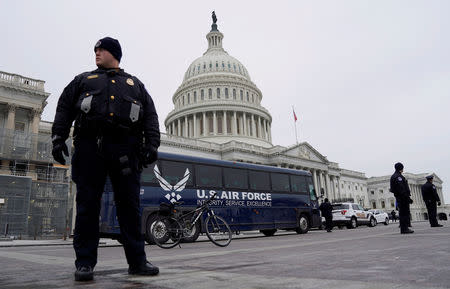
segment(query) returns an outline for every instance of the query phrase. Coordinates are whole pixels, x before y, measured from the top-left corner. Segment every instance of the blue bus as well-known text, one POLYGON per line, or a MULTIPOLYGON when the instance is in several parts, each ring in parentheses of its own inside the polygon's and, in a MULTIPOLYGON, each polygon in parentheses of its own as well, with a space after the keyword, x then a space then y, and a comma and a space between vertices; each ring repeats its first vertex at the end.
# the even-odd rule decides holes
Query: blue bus
MULTIPOLYGON (((211 159, 167 153, 158 153, 158 160, 143 171, 141 178, 141 200, 142 230, 148 243, 152 243, 149 232, 151 224, 159 217, 158 213, 162 203, 170 204, 179 201, 183 201, 181 208, 182 212, 192 210, 209 198, 213 193, 219 193, 212 204, 216 214, 222 216, 228 223, 233 232, 258 230, 267 236, 271 236, 278 230, 295 230, 298 234, 307 233, 311 227, 320 227, 321 219, 311 173, 304 171, 261 165, 211 159)), ((119 239, 120 229, 116 214, 111 184, 107 182, 102 199, 102 205, 100 219, 100 236, 119 239)), ((203 224, 193 230, 191 237, 188 241, 195 241, 200 233, 204 231, 203 224)))

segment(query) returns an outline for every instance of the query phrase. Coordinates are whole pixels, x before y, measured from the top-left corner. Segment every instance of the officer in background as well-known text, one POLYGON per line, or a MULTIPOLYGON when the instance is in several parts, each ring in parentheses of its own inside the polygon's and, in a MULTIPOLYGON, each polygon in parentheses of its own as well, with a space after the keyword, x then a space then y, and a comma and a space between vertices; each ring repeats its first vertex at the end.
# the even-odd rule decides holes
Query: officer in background
POLYGON ((63 153, 68 157, 68 149, 65 143, 74 120, 74 151, 72 159, 72 177, 77 186, 76 205, 76 218, 73 244, 76 255, 75 281, 93 280, 93 269, 97 262, 97 251, 99 240, 99 217, 102 195, 107 175, 110 178, 114 192, 114 197, 124 250, 129 267, 128 273, 138 275, 157 275, 160 269, 147 261, 141 229, 141 220, 139 196, 140 192, 140 175, 142 167, 157 160, 157 150, 160 144, 160 136, 158 118, 153 101, 141 81, 119 68, 122 52, 118 40, 106 36, 97 42, 94 48, 96 65, 98 69, 78 75, 68 85, 60 96, 52 129, 53 155, 55 161, 65 164, 63 153))
POLYGON ((427 181, 421 188, 422 196, 427 208, 429 221, 432 228, 433 227, 441 227, 444 225, 438 224, 437 219, 437 209, 436 202, 439 207, 441 204, 440 199, 436 189, 435 185, 433 185, 433 176, 431 175, 426 177, 427 181))
POLYGON ((332 206, 329 201, 328 198, 325 198, 323 203, 319 206, 319 208, 322 214, 326 221, 326 226, 327 232, 332 232, 333 225, 332 222, 332 206))
POLYGON ((408 234, 415 232, 409 228, 410 224, 410 204, 412 203, 412 199, 410 197, 410 189, 406 178, 402 175, 404 166, 399 162, 394 165, 395 170, 394 174, 390 177, 390 190, 394 195, 396 199, 399 213, 399 218, 401 234, 408 234))
POLYGON ((392 210, 391 213, 391 215, 393 222, 397 222, 396 221, 397 217, 396 219, 396 214, 395 210, 392 210))

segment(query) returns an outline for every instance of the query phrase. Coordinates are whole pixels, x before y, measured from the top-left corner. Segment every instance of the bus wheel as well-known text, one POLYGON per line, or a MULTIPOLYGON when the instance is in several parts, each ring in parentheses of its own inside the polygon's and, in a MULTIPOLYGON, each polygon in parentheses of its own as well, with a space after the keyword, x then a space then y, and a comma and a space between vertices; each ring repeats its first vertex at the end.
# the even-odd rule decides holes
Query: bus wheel
POLYGON ((308 232, 309 228, 309 222, 308 218, 305 215, 301 214, 298 220, 298 227, 295 229, 298 234, 304 234, 308 232))
POLYGON ((266 229, 264 230, 260 230, 260 232, 266 236, 273 236, 277 230, 278 229, 266 229))
POLYGON ((155 244, 155 243, 152 237, 151 230, 151 225, 160 217, 157 213, 153 213, 155 214, 151 214, 147 219, 146 226, 145 240, 147 243, 152 245, 155 244))

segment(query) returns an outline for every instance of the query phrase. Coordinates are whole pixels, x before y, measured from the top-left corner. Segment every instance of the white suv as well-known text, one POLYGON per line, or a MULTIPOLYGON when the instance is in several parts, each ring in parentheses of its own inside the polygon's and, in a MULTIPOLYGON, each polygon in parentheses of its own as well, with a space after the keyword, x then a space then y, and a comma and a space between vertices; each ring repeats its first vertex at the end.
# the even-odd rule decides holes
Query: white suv
POLYGON ((332 214, 333 212, 333 225, 339 227, 346 226, 350 229, 356 228, 358 225, 363 224, 373 227, 376 226, 377 222, 372 212, 368 211, 365 211, 361 205, 354 203, 337 203, 332 205, 333 209, 332 214))
POLYGON ((376 219, 377 223, 384 223, 384 225, 388 225, 389 223, 389 216, 385 211, 377 209, 370 209, 372 210, 368 210, 373 213, 373 214, 376 219))

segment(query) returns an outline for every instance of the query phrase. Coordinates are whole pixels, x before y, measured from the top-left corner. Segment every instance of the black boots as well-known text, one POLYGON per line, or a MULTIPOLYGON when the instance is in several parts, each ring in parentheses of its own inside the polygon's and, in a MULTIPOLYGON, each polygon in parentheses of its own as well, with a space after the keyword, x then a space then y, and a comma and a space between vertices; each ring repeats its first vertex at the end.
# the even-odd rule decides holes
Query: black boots
POLYGON ((401 234, 409 234, 414 233, 414 231, 408 228, 407 230, 401 231, 401 234))
POLYGON ((89 281, 93 280, 94 275, 93 270, 90 266, 79 266, 75 272, 75 281, 89 281))
MULTIPOLYGON (((131 275, 142 275, 151 276, 159 274, 159 268, 153 265, 149 262, 147 260, 147 262, 138 266, 130 266, 127 272, 131 275)), ((89 281, 93 280, 94 276, 93 268, 89 266, 79 266, 75 272, 75 281, 89 281)))
POLYGON ((128 272, 131 275, 157 275, 159 272, 159 268, 153 265, 149 262, 147 260, 147 262, 138 266, 130 266, 128 272))

